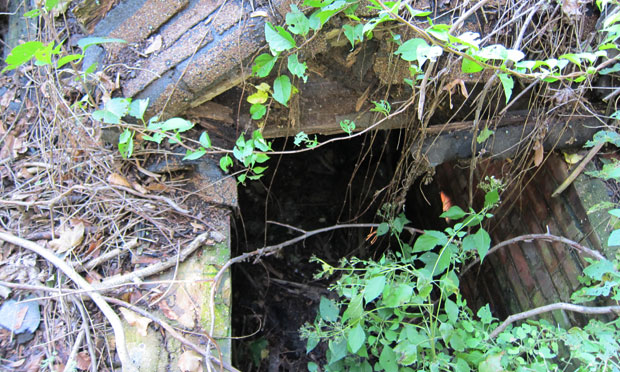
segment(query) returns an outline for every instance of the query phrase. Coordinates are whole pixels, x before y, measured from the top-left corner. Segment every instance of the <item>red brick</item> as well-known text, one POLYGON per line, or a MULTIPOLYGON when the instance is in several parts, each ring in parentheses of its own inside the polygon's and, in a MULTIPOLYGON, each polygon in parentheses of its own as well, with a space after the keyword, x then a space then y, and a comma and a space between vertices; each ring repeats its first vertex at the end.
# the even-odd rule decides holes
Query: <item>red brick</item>
POLYGON ((550 275, 545 269, 545 265, 541 265, 538 269, 534 271, 534 276, 536 279, 538 286, 548 303, 557 302, 559 299, 559 295, 556 290, 550 275))
POLYGON ((519 246, 517 245, 512 245, 509 247, 507 247, 511 255, 517 271, 526 290, 526 293, 532 293, 536 286, 536 281, 532 278, 530 268, 519 246))

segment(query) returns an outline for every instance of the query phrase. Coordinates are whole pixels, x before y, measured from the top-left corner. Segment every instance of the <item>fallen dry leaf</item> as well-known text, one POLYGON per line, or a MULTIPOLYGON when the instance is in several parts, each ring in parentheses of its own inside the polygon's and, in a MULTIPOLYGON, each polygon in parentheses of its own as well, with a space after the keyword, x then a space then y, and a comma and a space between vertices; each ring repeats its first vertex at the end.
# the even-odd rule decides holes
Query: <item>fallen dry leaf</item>
POLYGON ((171 320, 178 320, 179 318, 178 314, 175 313, 170 307, 167 302, 168 301, 159 301, 158 305, 160 309, 167 318, 171 320))
POLYGON ((163 40, 161 35, 157 35, 153 41, 144 52, 144 54, 150 54, 155 52, 162 48, 163 40))
POLYGON ((162 192, 167 190, 167 186, 161 183, 152 183, 146 186, 146 188, 147 190, 157 192, 162 192))
POLYGON ((108 176, 107 181, 112 185, 121 186, 129 188, 132 188, 131 183, 123 176, 117 173, 113 173, 108 176))
POLYGON ((541 165, 544 158, 544 149, 542 145, 538 140, 534 145, 534 166, 538 167, 539 166, 541 165))
POLYGON ((145 317, 139 315, 133 311, 121 307, 120 310, 123 316, 128 323, 132 326, 136 327, 137 331, 141 336, 146 337, 147 333, 148 326, 151 320, 145 317))
POLYGON ((28 306, 23 305, 16 314, 14 320, 12 332, 20 329, 21 328, 28 310, 28 306))
POLYGON ((196 233, 200 231, 205 231, 205 227, 202 225, 197 223, 191 222, 190 223, 190 224, 193 228, 193 232, 196 233))
POLYGON ((567 15, 570 19, 570 17, 578 17, 582 15, 582 13, 580 9, 581 7, 581 1, 579 0, 563 0, 562 5, 562 10, 566 16, 567 15))
POLYGON ((8 90, 4 93, 0 99, 0 107, 1 107, 5 108, 9 106, 10 102, 15 98, 16 88, 13 88, 8 90))
POLYGON ((46 354, 42 353, 32 356, 25 368, 25 372, 39 372, 41 368, 41 364, 46 354))
POLYGON ((76 367, 81 370, 86 370, 90 368, 91 360, 91 358, 88 352, 84 351, 77 353, 76 360, 76 367))
POLYGON ((67 229, 61 232, 60 236, 56 239, 54 239, 49 243, 50 247, 58 253, 63 253, 71 250, 78 246, 82 242, 84 238, 85 228, 83 223, 79 223, 72 229, 67 229))
POLYGON ((133 182, 132 183, 132 188, 141 193, 142 194, 148 194, 148 190, 146 189, 141 185, 137 183, 133 182))
POLYGON ((190 351, 188 350, 183 353, 179 358, 178 364, 178 368, 183 372, 203 372, 202 363, 202 358, 199 354, 194 351, 190 351))

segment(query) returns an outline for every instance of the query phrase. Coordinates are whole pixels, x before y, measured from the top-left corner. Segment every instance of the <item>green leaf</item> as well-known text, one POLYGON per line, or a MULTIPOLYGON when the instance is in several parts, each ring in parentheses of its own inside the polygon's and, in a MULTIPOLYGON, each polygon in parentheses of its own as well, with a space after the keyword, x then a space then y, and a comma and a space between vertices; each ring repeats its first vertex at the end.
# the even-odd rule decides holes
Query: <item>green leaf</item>
POLYGON ((449 299, 445 300, 444 308, 449 320, 451 324, 456 324, 457 321, 459 316, 459 307, 454 302, 449 299))
POLYGON ((223 156, 225 157, 220 158, 220 167, 224 172, 228 172, 228 168, 233 165, 233 162, 232 158, 228 155, 223 156))
POLYGON ((34 18, 39 16, 40 14, 41 16, 41 9, 33 9, 29 11, 24 13, 23 16, 25 18, 34 18))
POLYGON ((289 100, 291 95, 292 90, 292 86, 290 80, 290 78, 286 75, 281 75, 274 80, 273 89, 274 90, 273 94, 273 98, 278 102, 285 106, 287 106, 289 100))
POLYGON ((195 160, 200 158, 206 154, 206 149, 203 147, 201 147, 195 151, 189 150, 186 151, 186 155, 183 158, 183 160, 195 160))
POLYGON ((610 233, 607 244, 609 245, 607 246, 620 246, 620 229, 616 229, 610 233))
POLYGON ((311 372, 318 372, 319 368, 317 364, 314 362, 308 362, 307 367, 308 371, 311 372))
POLYGON ((340 121, 340 126, 343 131, 348 134, 351 135, 355 128, 356 127, 354 122, 350 120, 345 119, 345 120, 340 121))
POLYGON ((389 230, 389 224, 386 222, 380 223, 377 229, 377 236, 381 236, 386 234, 389 230))
POLYGON ((356 353, 361 347, 364 343, 366 338, 365 332, 360 323, 358 323, 357 326, 350 330, 347 337, 347 342, 351 353, 356 353))
POLYGON ((296 45, 295 41, 290 33, 280 26, 273 26, 270 22, 266 22, 264 27, 265 29, 265 37, 273 54, 284 51, 289 50, 295 47, 296 45))
MULTIPOLYGON (((397 355, 397 359, 399 364, 405 366, 410 365, 416 362, 418 358, 417 357, 417 348, 416 344, 411 342, 408 340, 404 340, 397 345, 393 350, 397 355)), ((403 371, 403 369, 400 370, 403 371)))
POLYGON ((298 55, 296 53, 288 56, 287 66, 292 75, 296 76, 302 79, 305 83, 308 77, 306 74, 307 67, 305 62, 301 64, 298 59, 298 55))
POLYGON ((485 126, 485 127, 478 135, 476 139, 476 141, 478 144, 482 144, 484 142, 493 134, 494 134, 494 131, 489 129, 488 126, 485 126))
POLYGON ((3 69, 2 72, 11 70, 16 68, 27 62, 34 57, 37 52, 45 47, 45 45, 38 41, 31 41, 15 46, 5 60, 8 66, 3 69))
POLYGON ((211 148, 212 145, 211 140, 207 132, 203 132, 200 137, 199 140, 200 144, 206 149, 211 148))
POLYGON ((159 144, 160 144, 164 137, 162 133, 158 132, 156 133, 154 133, 153 136, 148 135, 144 134, 143 137, 143 139, 148 141, 155 142, 159 144))
POLYGON ((310 27, 310 23, 307 17, 299 10, 295 4, 291 4, 291 12, 287 13, 285 19, 287 25, 289 29, 293 34, 305 36, 308 34, 310 27))
POLYGON ((142 120, 144 120, 144 113, 145 113, 149 103, 149 98, 145 98, 147 99, 138 99, 133 101, 129 106, 128 110, 128 114, 133 117, 142 120))
POLYGON ((267 53, 263 53, 256 58, 252 67, 252 73, 259 78, 263 78, 269 75, 275 64, 280 53, 273 55, 267 53))
POLYGON ((342 319, 343 323, 349 320, 353 322, 359 320, 363 313, 363 295, 360 293, 351 300, 347 308, 343 314, 342 319))
POLYGON ((462 248, 465 252, 476 249, 476 243, 473 235, 468 235, 463 238, 462 243, 462 248))
POLYGON ((345 357, 347 353, 347 340, 344 338, 336 340, 330 340, 328 345, 331 352, 331 357, 328 364, 332 364, 337 361, 345 357))
POLYGON ((171 130, 180 132, 184 132, 193 128, 194 124, 186 119, 176 117, 167 120, 164 122, 161 128, 162 131, 169 131, 171 130))
POLYGON ((386 281, 385 276, 378 276, 371 279, 366 283, 366 287, 364 289, 364 299, 367 304, 377 298, 383 291, 385 287, 386 281))
POLYGON ((247 100, 250 104, 261 104, 265 103, 268 99, 269 95, 268 91, 260 90, 258 90, 258 91, 248 97, 247 100))
POLYGON ((264 167, 256 166, 257 167, 253 167, 252 170, 255 174, 262 174, 264 171, 268 169, 268 167, 264 167))
POLYGON ((98 110, 94 112, 93 111, 92 117, 94 120, 103 122, 109 124, 120 124, 120 117, 106 110, 98 110))
POLYGON ((134 133, 128 129, 125 129, 119 137, 118 148, 121 155, 125 159, 132 156, 134 144, 133 137, 134 133))
POLYGON ((428 251, 432 249, 438 245, 443 245, 447 242, 447 238, 445 234, 439 231, 429 230, 419 237, 417 239, 415 243, 413 248, 413 252, 421 252, 428 251))
POLYGON ((363 31, 364 25, 360 23, 356 24, 358 25, 353 26, 349 24, 344 25, 343 28, 344 33, 347 38, 350 42, 353 50, 354 47, 356 42, 362 42, 363 40, 363 31))
POLYGON ((485 68, 483 66, 476 62, 467 58, 463 57, 462 62, 461 69, 463 73, 476 73, 481 71, 485 68))
POLYGON ((105 110, 108 111, 118 117, 119 119, 126 115, 127 115, 131 101, 131 99, 127 98, 111 98, 105 105, 105 110))
POLYGON ((324 320, 329 322, 333 322, 337 321, 339 314, 339 310, 336 304, 331 300, 323 296, 322 295, 320 302, 319 309, 320 315, 324 320))
POLYGON ((393 349, 386 345, 383 349, 379 357, 379 365, 387 372, 398 372, 397 356, 393 349))
POLYGON ((495 60, 499 60, 506 61, 508 54, 507 50, 504 46, 499 44, 487 46, 476 52, 475 53, 476 56, 484 60, 488 60, 490 59, 495 60))
POLYGON ((126 41, 122 39, 115 38, 99 37, 86 37, 81 39, 77 42, 77 43, 80 48, 84 51, 93 45, 97 45, 107 43, 126 43, 126 41))
POLYGON ((499 199, 499 195, 497 190, 491 190, 485 194, 485 200, 484 204, 485 208, 490 208, 494 206, 498 203, 499 199))
POLYGON ((84 56, 81 54, 69 54, 71 55, 64 56, 59 59, 56 63, 56 68, 60 68, 66 64, 75 61, 80 61, 84 56))
POLYGON ((598 281, 602 280, 602 279, 605 274, 612 273, 616 272, 614 263, 606 259, 605 260, 595 261, 593 262, 583 270, 584 275, 586 275, 598 281))
POLYGON ((262 104, 258 103, 254 104, 250 107, 250 113, 253 120, 259 120, 265 116, 266 112, 266 106, 262 104))
POLYGON ((383 304, 388 307, 397 307, 402 305, 408 303, 413 293, 413 288, 407 284, 401 283, 396 287, 390 287, 386 293, 383 298, 383 304))
POLYGON ((512 94, 512 93, 514 86, 514 82, 513 77, 507 74, 500 74, 498 75, 502 84, 506 98, 506 102, 507 104, 509 100, 512 94))
POLYGON ((484 361, 479 364, 478 369, 479 372, 503 372, 506 370, 502 367, 501 362, 503 352, 489 355, 484 361))
POLYGON ((489 235, 485 229, 481 228, 473 235, 477 251, 480 257, 480 261, 482 262, 488 251, 490 247, 491 240, 489 235))
POLYGON ((306 352, 307 354, 311 352, 318 344, 320 342, 320 338, 314 333, 313 333, 309 335, 307 342, 306 348, 306 352))
POLYGON ((479 317, 483 324, 489 324, 492 322, 493 318, 488 304, 484 305, 486 306, 480 308, 477 313, 478 318, 479 317))
POLYGON ((399 56, 404 60, 409 62, 418 60, 418 48, 422 46, 423 47, 429 47, 425 40, 418 38, 407 40, 407 41, 400 46, 394 54, 399 56))
POLYGON ((440 215, 441 218, 447 218, 453 220, 458 220, 464 217, 466 213, 458 206, 452 206, 449 210, 445 212, 440 215))

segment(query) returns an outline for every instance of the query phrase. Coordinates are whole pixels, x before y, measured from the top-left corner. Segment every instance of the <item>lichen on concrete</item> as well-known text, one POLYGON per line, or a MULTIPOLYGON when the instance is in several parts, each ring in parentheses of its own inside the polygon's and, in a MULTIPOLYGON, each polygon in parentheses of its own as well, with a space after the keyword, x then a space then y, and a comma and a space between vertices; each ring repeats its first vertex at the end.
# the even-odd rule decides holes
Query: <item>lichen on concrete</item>
MULTIPOLYGON (((586 167, 584 173, 580 174, 573 183, 586 212, 599 203, 607 201, 611 202, 607 187, 601 179, 589 176, 585 172, 597 170, 593 163, 589 163, 586 167)), ((606 257, 611 258, 615 257, 616 249, 608 247, 607 243, 610 233, 609 222, 610 216, 605 208, 604 210, 594 211, 588 214, 592 227, 600 239, 603 249, 603 253, 606 257)))

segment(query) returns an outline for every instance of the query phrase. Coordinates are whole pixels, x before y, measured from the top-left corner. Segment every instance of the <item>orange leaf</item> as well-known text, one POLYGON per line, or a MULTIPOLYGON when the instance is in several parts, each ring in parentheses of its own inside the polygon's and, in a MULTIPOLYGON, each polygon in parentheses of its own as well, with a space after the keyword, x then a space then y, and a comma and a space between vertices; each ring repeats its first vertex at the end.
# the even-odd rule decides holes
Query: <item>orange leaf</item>
POLYGON ((113 173, 108 176, 107 181, 112 185, 121 186, 129 188, 133 188, 132 187, 129 181, 123 176, 117 173, 113 173))

